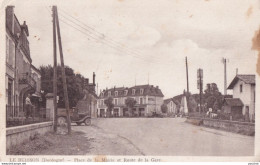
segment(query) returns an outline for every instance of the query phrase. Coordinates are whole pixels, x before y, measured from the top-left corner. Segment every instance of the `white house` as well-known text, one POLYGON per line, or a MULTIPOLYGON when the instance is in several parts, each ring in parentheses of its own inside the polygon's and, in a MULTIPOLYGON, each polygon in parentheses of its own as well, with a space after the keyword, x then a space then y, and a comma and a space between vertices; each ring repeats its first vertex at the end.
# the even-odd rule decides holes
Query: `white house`
POLYGON ((173 98, 169 98, 169 99, 164 100, 164 104, 168 105, 167 106, 168 111, 167 112, 168 115, 177 114, 177 105, 175 101, 174 102, 173 98))
POLYGON ((241 100, 243 104, 242 109, 242 114, 246 117, 248 116, 251 122, 255 117, 255 75, 236 75, 236 76, 232 81, 228 87, 227 89, 233 90, 233 99, 239 99, 241 100))

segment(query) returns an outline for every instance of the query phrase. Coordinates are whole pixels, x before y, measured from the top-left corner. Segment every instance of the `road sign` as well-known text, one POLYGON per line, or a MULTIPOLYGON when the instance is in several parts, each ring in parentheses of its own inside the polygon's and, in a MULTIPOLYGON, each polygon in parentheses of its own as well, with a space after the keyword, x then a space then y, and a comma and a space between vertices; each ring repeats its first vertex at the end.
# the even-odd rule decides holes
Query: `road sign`
POLYGON ((199 68, 197 71, 197 89, 200 89, 200 87, 203 87, 203 70, 199 68))

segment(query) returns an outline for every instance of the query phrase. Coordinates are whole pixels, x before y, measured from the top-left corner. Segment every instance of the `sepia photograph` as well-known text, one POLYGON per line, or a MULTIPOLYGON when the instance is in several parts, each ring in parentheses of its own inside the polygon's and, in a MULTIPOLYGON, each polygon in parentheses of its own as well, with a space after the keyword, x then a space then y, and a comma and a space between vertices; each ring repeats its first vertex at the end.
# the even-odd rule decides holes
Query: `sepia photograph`
MULTIPOLYGON (((4 44, 2 74, 1 82, 5 88, 0 97, 3 101, 1 116, 4 126, 0 136, 5 138, 5 156, 64 156, 55 159, 49 158, 39 159, 35 157, 35 161, 65 161, 65 156, 92 156, 91 161, 114 162, 107 156, 125 156, 119 161, 126 162, 135 162, 140 160, 129 156, 141 156, 140 161, 145 161, 149 155, 149 161, 156 162, 162 161, 161 156, 175 157, 179 156, 220 157, 256 157, 257 117, 257 100, 256 81, 260 73, 259 53, 260 47, 260 1, 228 0, 171 0, 150 1, 144 0, 98 0, 94 1, 48 0, 4 0, 1 4, 1 21, 3 25, 1 41, 4 44)), ((87 162, 86 157, 73 158, 73 162, 87 162)))

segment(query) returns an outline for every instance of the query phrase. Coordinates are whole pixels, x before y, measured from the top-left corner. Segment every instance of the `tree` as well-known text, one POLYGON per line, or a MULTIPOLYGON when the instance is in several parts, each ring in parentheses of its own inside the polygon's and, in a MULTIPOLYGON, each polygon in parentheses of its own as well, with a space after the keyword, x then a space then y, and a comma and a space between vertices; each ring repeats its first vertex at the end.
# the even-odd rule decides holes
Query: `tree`
POLYGON ((108 116, 112 115, 111 114, 112 109, 114 108, 113 99, 114 98, 110 97, 108 98, 104 101, 104 102, 108 109, 108 113, 109 115, 108 116))
POLYGON ((168 108, 166 104, 162 104, 161 107, 162 114, 163 113, 167 113, 168 112, 168 108))
POLYGON ((132 110, 135 105, 137 102, 136 103, 135 99, 128 97, 125 102, 125 103, 128 108, 129 116, 131 117, 133 114, 132 110))
MULTIPOLYGON (((84 91, 83 93, 84 85, 84 80, 85 78, 79 74, 75 74, 72 68, 71 68, 67 66, 65 68, 65 72, 67 84, 69 103, 70 107, 75 107, 78 101, 84 97, 84 91)), ((46 66, 41 66, 39 70, 40 70, 41 76, 41 88, 44 92, 44 96, 48 93, 53 93, 53 67, 50 65, 46 66)), ((65 104, 63 98, 64 93, 63 92, 63 87, 61 73, 61 66, 57 66, 57 94, 59 97, 58 107, 65 107, 65 104)))
POLYGON ((189 98, 188 103, 189 101, 188 108, 189 112, 196 112, 197 107, 197 103, 193 96, 191 95, 189 98))
POLYGON ((210 83, 212 84, 208 84, 208 88, 203 92, 205 92, 204 96, 206 104, 207 109, 212 108, 214 112, 215 111, 218 111, 216 110, 221 109, 222 106, 223 96, 219 91, 217 85, 214 83, 210 83))

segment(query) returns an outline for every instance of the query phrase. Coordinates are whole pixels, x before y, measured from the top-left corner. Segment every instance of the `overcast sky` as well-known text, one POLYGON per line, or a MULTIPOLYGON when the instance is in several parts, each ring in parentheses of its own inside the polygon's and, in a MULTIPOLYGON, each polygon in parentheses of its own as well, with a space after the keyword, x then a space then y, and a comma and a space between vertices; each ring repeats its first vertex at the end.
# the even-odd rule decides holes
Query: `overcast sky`
POLYGON ((136 85, 147 84, 149 74, 149 84, 159 86, 166 98, 181 94, 186 87, 185 56, 188 56, 190 91, 198 94, 197 83, 197 69, 201 67, 204 71, 204 88, 207 83, 215 82, 223 94, 224 87, 224 67, 221 61, 223 57, 228 59, 227 66, 227 79, 228 85, 236 74, 237 67, 239 74, 255 74, 257 53, 251 49, 253 35, 259 27, 260 9, 258 0, 173 0, 104 0, 60 1, 20 0, 14 1, 5 1, 15 6, 15 13, 21 25, 25 20, 28 25, 30 34, 29 39, 32 59, 35 66, 53 64, 53 54, 51 5, 57 4, 59 14, 65 64, 73 68, 77 72, 92 80, 92 73, 96 72, 96 80, 100 89, 123 86, 128 87, 136 85))

